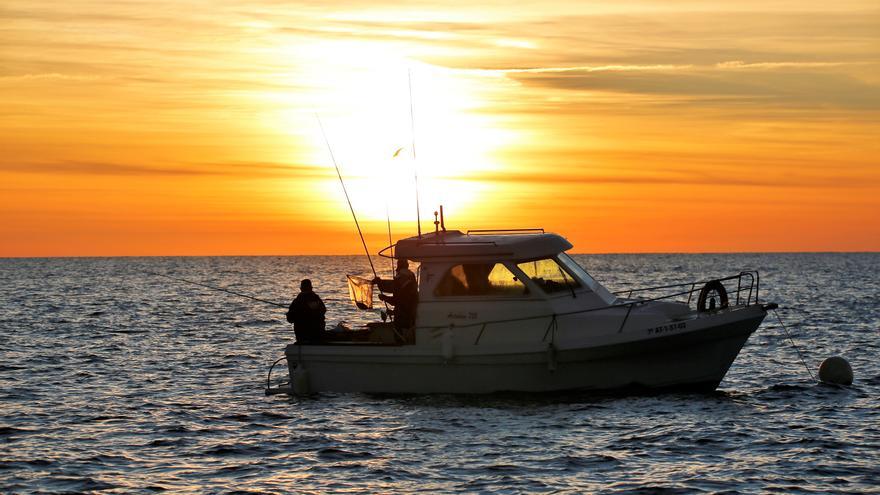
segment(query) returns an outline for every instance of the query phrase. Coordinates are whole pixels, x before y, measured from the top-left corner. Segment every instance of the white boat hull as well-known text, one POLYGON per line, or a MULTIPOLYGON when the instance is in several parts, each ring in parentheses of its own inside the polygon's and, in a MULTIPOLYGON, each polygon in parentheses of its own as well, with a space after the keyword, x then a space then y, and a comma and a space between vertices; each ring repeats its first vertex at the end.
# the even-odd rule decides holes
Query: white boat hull
POLYGON ((329 345, 288 345, 286 352, 292 383, 297 392, 440 393, 480 394, 511 391, 526 392, 546 392, 576 390, 608 390, 632 387, 655 389, 671 388, 710 391, 717 387, 750 335, 756 330, 767 313, 759 304, 711 314, 694 314, 690 319, 665 322, 661 325, 591 336, 585 329, 578 334, 571 329, 559 341, 505 348, 461 344, 453 351, 441 344, 442 338, 435 336, 435 344, 389 346, 337 343, 329 345))

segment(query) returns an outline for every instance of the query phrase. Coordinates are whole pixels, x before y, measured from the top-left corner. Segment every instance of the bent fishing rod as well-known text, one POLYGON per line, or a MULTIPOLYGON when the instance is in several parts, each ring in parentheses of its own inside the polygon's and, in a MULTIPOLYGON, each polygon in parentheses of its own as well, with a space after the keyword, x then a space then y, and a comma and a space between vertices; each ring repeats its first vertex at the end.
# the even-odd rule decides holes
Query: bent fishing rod
POLYGON ((285 304, 279 303, 263 299, 246 294, 234 291, 229 289, 213 286, 198 282, 155 272, 143 271, 144 273, 161 277, 180 282, 183 282, 226 293, 238 296, 267 304, 278 307, 289 307, 285 304))
MULTIPOLYGON (((354 209, 346 188, 340 169, 334 155, 333 151, 319 115, 316 112, 315 116, 317 120, 330 156, 336 171, 355 224, 366 255, 368 259, 374 279, 379 278, 372 260, 368 249, 354 209)), ((389 310, 388 303, 383 301, 387 312, 389 310)), ((384 291, 379 288, 380 294, 384 291)), ((389 237, 390 235, 390 223, 389 225, 389 237)))

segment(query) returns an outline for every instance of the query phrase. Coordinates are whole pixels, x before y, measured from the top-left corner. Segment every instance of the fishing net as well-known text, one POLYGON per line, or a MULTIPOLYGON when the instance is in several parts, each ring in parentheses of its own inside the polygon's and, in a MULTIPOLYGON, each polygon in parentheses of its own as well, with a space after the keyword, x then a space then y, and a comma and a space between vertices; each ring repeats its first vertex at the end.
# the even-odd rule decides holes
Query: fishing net
POLYGON ((371 280, 356 276, 346 275, 348 280, 348 286, 350 298, 359 309, 373 309, 373 293, 372 289, 373 285, 371 280))

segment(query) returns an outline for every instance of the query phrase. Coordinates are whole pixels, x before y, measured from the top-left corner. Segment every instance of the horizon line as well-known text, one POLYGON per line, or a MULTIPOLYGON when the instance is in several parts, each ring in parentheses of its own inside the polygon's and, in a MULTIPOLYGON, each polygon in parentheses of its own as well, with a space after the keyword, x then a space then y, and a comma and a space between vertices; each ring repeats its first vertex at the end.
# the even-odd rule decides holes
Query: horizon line
MULTIPOLYGON (((363 257, 363 253, 343 253, 341 254, 188 254, 182 255, 178 254, 158 255, 61 255, 39 256, 0 256, 0 261, 13 260, 62 259, 88 259, 111 258, 221 258, 274 257, 363 257)), ((880 250, 822 250, 814 251, 806 250, 804 251, 696 251, 692 252, 676 251, 626 252, 565 252, 570 255, 604 256, 617 255, 708 255, 731 254, 880 254, 880 250)))

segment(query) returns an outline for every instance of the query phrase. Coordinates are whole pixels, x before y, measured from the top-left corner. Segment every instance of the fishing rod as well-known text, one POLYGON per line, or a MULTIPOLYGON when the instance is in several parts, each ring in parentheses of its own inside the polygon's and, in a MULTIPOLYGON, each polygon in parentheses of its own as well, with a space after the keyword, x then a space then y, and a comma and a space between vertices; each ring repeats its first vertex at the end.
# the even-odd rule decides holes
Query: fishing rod
MULTIPOLYGON (((374 278, 379 278, 369 252, 352 204, 339 168, 334 155, 328 138, 319 115, 316 112, 315 116, 317 120, 327 147, 342 187, 345 196, 351 212, 363 246, 364 250, 369 262, 374 278)), ((383 301, 387 313, 389 310, 387 302, 383 301)), ((389 236, 390 234, 390 222, 389 224, 389 236)), ((380 294, 382 291, 380 287, 380 294)))
POLYGON ((168 279, 191 284, 226 293, 242 297, 256 301, 279 307, 287 307, 287 305, 263 299, 246 294, 234 291, 229 289, 213 286, 198 282, 155 272, 143 271, 143 273, 163 277, 168 279))
POLYGON ((343 190, 344 194, 349 206, 365 252, 367 256, 374 277, 378 277, 363 235, 350 199, 343 179, 339 168, 334 156, 330 143, 319 116, 315 114, 317 120, 329 152, 330 156, 335 168, 343 190))

